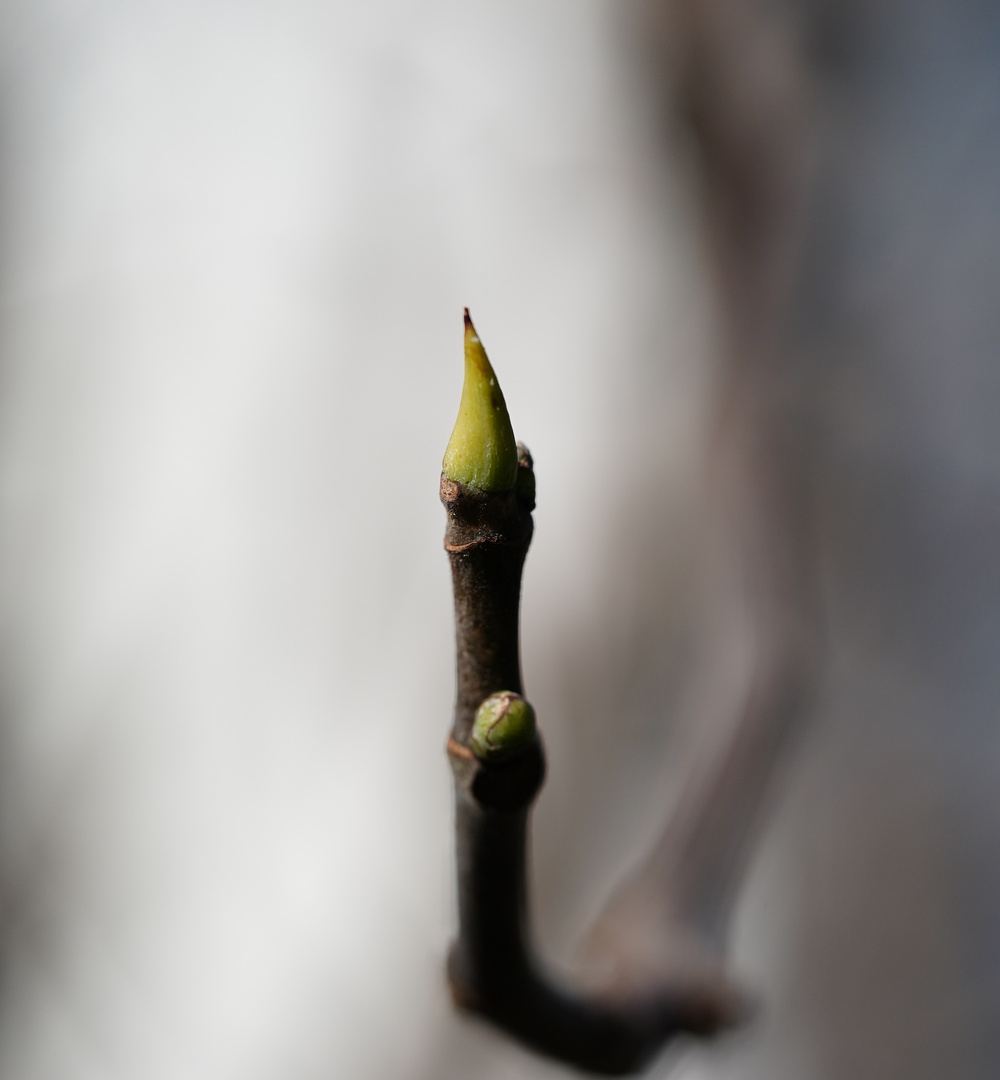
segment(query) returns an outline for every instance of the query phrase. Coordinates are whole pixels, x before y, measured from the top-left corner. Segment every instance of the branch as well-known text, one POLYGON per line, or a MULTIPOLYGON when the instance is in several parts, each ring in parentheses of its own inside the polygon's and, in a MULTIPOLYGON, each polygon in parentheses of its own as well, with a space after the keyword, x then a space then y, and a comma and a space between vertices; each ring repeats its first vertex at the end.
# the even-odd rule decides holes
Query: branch
POLYGON ((531 947, 527 911, 526 855, 528 811, 544 780, 543 746, 532 728, 517 727, 517 745, 504 745, 498 761, 476 736, 496 694, 517 698, 521 692, 518 626, 521 573, 533 530, 534 476, 530 453, 518 446, 515 472, 506 471, 515 461, 505 449, 509 424, 503 399, 472 325, 466 316, 466 379, 459 419, 446 455, 440 493, 447 512, 446 546, 453 573, 457 652, 457 693, 454 724, 447 748, 455 779, 459 912, 459 932, 448 962, 453 997, 459 1006, 483 1016, 538 1051, 593 1072, 614 1075, 640 1070, 672 1036, 682 1032, 708 1034, 734 1022, 742 1011, 742 999, 720 978, 640 965, 622 979, 620 970, 585 993, 558 986, 544 973, 531 947), (489 470, 482 468, 473 451, 477 440, 492 447, 489 470), (467 478, 471 477, 500 490, 484 490, 467 478))

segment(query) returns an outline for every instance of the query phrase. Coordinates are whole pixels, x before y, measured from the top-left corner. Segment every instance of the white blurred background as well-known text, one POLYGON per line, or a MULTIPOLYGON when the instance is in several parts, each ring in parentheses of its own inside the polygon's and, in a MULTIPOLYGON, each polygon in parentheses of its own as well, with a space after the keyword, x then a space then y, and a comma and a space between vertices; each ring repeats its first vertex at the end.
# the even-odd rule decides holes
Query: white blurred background
MULTIPOLYGON (((537 455, 541 498, 526 594, 526 676, 550 732, 555 771, 573 749, 544 670, 561 634, 605 617, 617 506, 590 507, 594 487, 612 475, 611 446, 626 478, 649 456, 678 477, 699 416, 698 326, 686 212, 659 150, 615 6, 608 3, 284 3, 9 3, 2 8, 0 71, 0 606, 3 727, 0 790, 4 916, 0 1075, 16 1079, 126 1077, 136 1080, 418 1076, 454 1042, 475 1074, 514 1069, 499 1041, 452 1020, 441 971, 452 920, 450 779, 443 752, 453 690, 450 589, 436 481, 461 389, 461 307, 470 305, 503 382, 517 430, 537 455)), ((543 820, 548 853, 582 844, 565 816, 543 820)))
MULTIPOLYGON (((450 779, 443 752, 453 690, 450 589, 436 481, 461 389, 461 307, 469 305, 505 390, 516 432, 534 451, 540 495, 524 600, 524 676, 549 745, 551 775, 536 816, 537 918, 545 952, 563 962, 620 869, 651 840, 670 798, 672 715, 686 715, 698 635, 699 467, 710 413, 714 327, 686 142, 663 121, 633 6, 615 0, 310 2, 11 0, 0 7, 0 1070, 2 1080, 498 1080, 568 1076, 450 1011, 441 970, 453 920, 450 779)), ((735 968, 761 996, 761 1017, 715 1047, 672 1050, 651 1072, 686 1078, 987 1078, 1000 955, 994 920, 996 709, 996 249, 991 54, 974 50, 984 15, 944 24, 922 3, 924 26, 888 49, 907 78, 836 99, 815 227, 798 328, 823 411, 819 477, 834 614, 834 674, 752 876, 737 925, 735 968)), ((842 89, 871 57, 843 45, 859 27, 883 48, 885 3, 870 17, 851 4, 817 61, 842 89)))

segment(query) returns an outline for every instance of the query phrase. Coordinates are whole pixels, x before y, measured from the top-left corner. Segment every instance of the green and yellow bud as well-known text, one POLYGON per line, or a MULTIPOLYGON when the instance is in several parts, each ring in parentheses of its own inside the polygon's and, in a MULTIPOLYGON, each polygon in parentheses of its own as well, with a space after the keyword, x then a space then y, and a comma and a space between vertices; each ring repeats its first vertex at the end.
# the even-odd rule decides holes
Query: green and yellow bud
POLYGON ((514 487, 518 476, 518 452, 504 398, 486 353, 466 309, 465 314, 465 376, 459 412, 442 464, 443 473, 448 479, 486 493, 507 491, 514 487))
POLYGON ((512 691, 503 691, 490 696, 479 706, 474 719, 471 740, 472 750, 480 760, 494 762, 508 759, 527 749, 534 742, 536 730, 534 709, 522 696, 512 691))

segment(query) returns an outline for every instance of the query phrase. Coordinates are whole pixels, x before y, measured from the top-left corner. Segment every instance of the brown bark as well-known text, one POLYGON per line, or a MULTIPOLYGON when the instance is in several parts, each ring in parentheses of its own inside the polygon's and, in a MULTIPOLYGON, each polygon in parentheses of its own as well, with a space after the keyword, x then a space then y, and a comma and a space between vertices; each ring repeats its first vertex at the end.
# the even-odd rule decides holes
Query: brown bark
POLYGON ((511 760, 496 764, 479 761, 468 747, 476 707, 491 694, 504 690, 521 691, 518 633, 521 572, 532 532, 533 478, 530 457, 522 453, 520 478, 516 490, 487 497, 442 477, 441 495, 448 514, 446 546, 452 565, 456 618, 458 688, 453 731, 448 746, 455 782, 459 908, 459 932, 449 960, 449 977, 456 1004, 485 1018, 541 1052, 596 1073, 620 1074, 639 1070, 673 1035, 683 1032, 709 1033, 736 1018, 737 998, 721 983, 681 982, 673 971, 643 969, 641 978, 595 987, 588 996, 556 986, 542 971, 531 946, 527 910, 527 834, 529 809, 544 779, 544 755, 540 740, 511 760))

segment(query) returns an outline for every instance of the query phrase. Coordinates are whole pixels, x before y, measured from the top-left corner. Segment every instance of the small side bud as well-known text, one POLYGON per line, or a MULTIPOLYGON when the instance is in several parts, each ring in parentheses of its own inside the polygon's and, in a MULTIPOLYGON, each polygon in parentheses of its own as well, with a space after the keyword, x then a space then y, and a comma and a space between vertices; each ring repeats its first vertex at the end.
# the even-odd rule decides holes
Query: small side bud
POLYGON ((480 760, 493 762, 506 760, 525 750, 534 742, 536 729, 534 709, 521 695, 511 691, 503 691, 490 696, 479 706, 474 719, 471 740, 472 750, 480 760))
POLYGON ((466 308, 465 313, 465 376, 459 412, 442 464, 443 473, 450 480, 486 493, 506 492, 515 486, 518 473, 518 453, 504 398, 486 354, 466 308))

